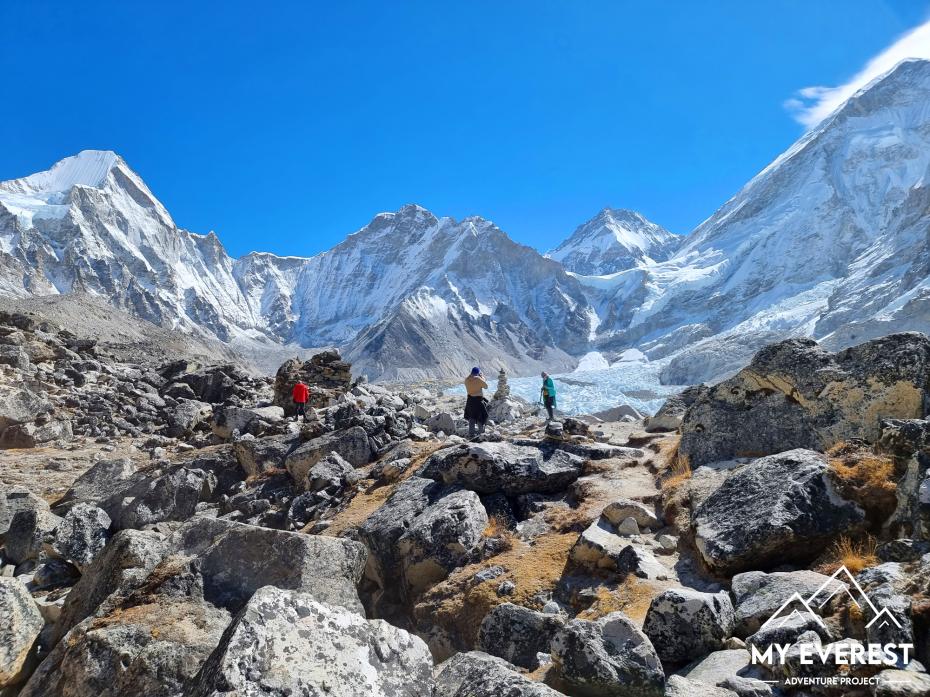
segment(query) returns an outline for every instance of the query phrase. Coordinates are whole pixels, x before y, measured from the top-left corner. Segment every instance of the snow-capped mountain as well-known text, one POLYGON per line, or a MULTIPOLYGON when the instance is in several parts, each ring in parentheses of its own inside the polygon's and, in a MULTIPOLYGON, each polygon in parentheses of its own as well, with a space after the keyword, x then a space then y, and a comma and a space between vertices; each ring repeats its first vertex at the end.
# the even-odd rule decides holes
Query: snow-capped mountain
POLYGON ((602 319, 599 329, 602 346, 638 346, 653 358, 675 355, 663 376, 667 382, 690 382, 711 378, 742 364, 760 344, 790 335, 814 336, 833 346, 849 345, 886 332, 907 329, 930 330, 930 188, 930 61, 906 61, 864 89, 772 163, 687 238, 670 260, 626 271, 610 279, 590 279, 585 283, 602 319))
POLYGON ((329 251, 308 259, 253 253, 239 259, 230 258, 214 233, 203 236, 179 228, 136 173, 113 152, 85 151, 55 164, 49 171, 0 184, 0 293, 16 296, 87 292, 158 325, 200 333, 254 351, 256 345, 343 346, 371 377, 421 377, 457 375, 476 361, 489 360, 515 371, 569 367, 587 344, 594 320, 580 284, 557 264, 514 242, 491 223, 478 217, 460 221, 436 217, 419 206, 406 206, 395 213, 385 213, 329 251))
POLYGON ((664 383, 680 384, 715 378, 744 364, 761 344, 792 335, 814 336, 834 349, 893 331, 930 328, 930 61, 906 61, 860 92, 778 158, 688 237, 678 238, 633 212, 605 209, 546 257, 513 241, 488 220, 439 218, 417 205, 382 214, 334 248, 311 258, 283 257, 258 252, 233 260, 214 234, 199 235, 179 228, 137 174, 112 152, 85 151, 33 176, 0 183, 0 294, 18 296, 86 292, 159 325, 205 335, 251 352, 339 344, 369 377, 409 380, 457 376, 476 362, 520 373, 571 368, 592 348, 616 358, 624 349, 639 349, 660 366, 664 383))
POLYGON ((604 208, 599 214, 576 229, 568 238, 546 256, 560 262, 569 271, 584 275, 606 275, 633 268, 641 264, 667 260, 678 247, 681 238, 658 225, 649 221, 639 213, 624 209, 604 208))

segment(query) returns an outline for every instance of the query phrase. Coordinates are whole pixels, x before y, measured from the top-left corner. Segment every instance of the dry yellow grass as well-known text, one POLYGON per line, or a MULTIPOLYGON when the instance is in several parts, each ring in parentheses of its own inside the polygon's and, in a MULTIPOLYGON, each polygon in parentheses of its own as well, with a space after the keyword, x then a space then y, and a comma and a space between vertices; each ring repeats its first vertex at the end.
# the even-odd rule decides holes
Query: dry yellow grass
POLYGON ((590 607, 577 615, 580 619, 594 620, 616 611, 621 611, 635 621, 640 621, 644 619, 653 598, 660 593, 663 588, 632 576, 628 576, 624 581, 615 587, 600 586, 596 591, 596 600, 590 607))
POLYGON ((826 454, 828 459, 829 471, 833 481, 842 496, 857 503, 866 511, 870 524, 874 526, 884 521, 896 509, 897 501, 894 463, 890 457, 877 454, 864 444, 841 442, 832 447, 826 454))
POLYGON ((483 533, 484 536, 490 538, 497 538, 502 541, 504 550, 511 550, 519 540, 509 528, 506 522, 498 516, 491 516, 483 533))
POLYGON ((595 518, 587 508, 571 508, 559 506, 552 506, 545 512, 544 517, 545 520, 557 533, 582 532, 595 518))
POLYGON ((692 470, 689 462, 686 456, 680 454, 676 447, 668 467, 661 476, 661 488, 664 494, 670 492, 692 477, 692 470))
POLYGON ((854 575, 867 568, 873 567, 880 563, 876 553, 876 540, 870 536, 855 541, 846 535, 837 540, 827 553, 826 561, 818 567, 818 571, 825 574, 832 574, 843 565, 854 575))
MULTIPOLYGON (((552 592, 563 573, 571 547, 577 539, 577 533, 553 534, 538 537, 535 545, 516 540, 513 548, 480 563, 470 565, 457 570, 447 579, 425 592, 414 609, 417 620, 427 620, 431 624, 443 627, 460 637, 469 645, 474 645, 481 622, 492 608, 506 601, 531 607, 536 606, 538 597, 552 592), (498 577, 472 586, 474 576, 479 570, 498 565, 505 569, 505 573, 498 577), (497 590, 501 583, 508 580, 514 583, 515 589, 511 595, 499 596, 497 590)), ((438 661, 446 656, 436 656, 438 661)))
POLYGON ((345 508, 337 513, 332 519, 332 523, 323 534, 330 536, 337 536, 341 533, 359 526, 379 508, 390 496, 398 484, 411 476, 430 455, 441 447, 441 444, 424 444, 405 472, 398 481, 391 485, 366 490, 356 494, 345 508))

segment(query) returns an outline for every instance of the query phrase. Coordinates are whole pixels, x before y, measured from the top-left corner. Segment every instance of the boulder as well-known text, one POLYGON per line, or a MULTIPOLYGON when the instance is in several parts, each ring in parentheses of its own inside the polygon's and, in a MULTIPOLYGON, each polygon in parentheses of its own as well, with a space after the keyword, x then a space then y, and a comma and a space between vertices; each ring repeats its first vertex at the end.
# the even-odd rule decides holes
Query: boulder
POLYGON ((553 660, 559 675, 579 697, 610 697, 614 695, 627 695, 631 697, 663 697, 665 678, 660 660, 650 641, 627 616, 620 612, 613 612, 593 622, 578 619, 572 620, 552 639, 553 660))
POLYGON ((88 503, 97 505, 114 495, 114 490, 121 490, 127 487, 136 471, 136 467, 130 459, 126 458, 121 459, 101 460, 76 479, 69 489, 55 507, 56 512, 60 514, 78 502, 88 503))
POLYGON ((284 417, 284 411, 281 407, 273 406, 258 408, 244 408, 232 406, 223 406, 214 410, 211 426, 213 433, 220 438, 227 440, 231 438, 235 432, 243 434, 248 432, 257 433, 261 432, 269 425, 282 421, 284 417))
POLYGON ((76 625, 43 661, 22 692, 23 697, 71 697, 75 695, 93 695, 101 697, 120 697, 124 695, 145 695, 149 697, 170 697, 187 693, 201 666, 219 642, 231 618, 229 612, 204 601, 201 595, 202 582, 195 565, 170 556, 155 568, 142 586, 122 597, 119 604, 101 608, 97 615, 76 625))
POLYGON ((324 457, 334 452, 354 467, 358 467, 368 464, 373 455, 368 436, 364 428, 359 425, 350 428, 326 434, 306 442, 291 452, 285 459, 285 466, 295 482, 303 482, 311 468, 324 457))
POLYGON ((455 434, 455 421, 452 415, 447 412, 441 412, 431 416, 426 420, 425 425, 430 432, 437 433, 443 432, 447 435, 451 435, 455 434))
POLYGON ((51 541, 62 519, 49 511, 38 508, 29 508, 19 511, 13 516, 10 526, 4 537, 4 554, 8 561, 17 565, 30 560, 38 559, 46 541, 51 541))
POLYGON ((168 551, 168 545, 163 535, 150 531, 125 530, 113 536, 103 550, 85 569, 80 579, 68 595, 62 608, 60 618, 50 638, 50 643, 54 644, 74 626, 103 607, 112 607, 133 590, 141 585, 155 566, 159 563, 168 551))
POLYGON ((735 471, 699 507, 694 515, 695 543, 706 564, 715 571, 729 574, 792 562, 803 563, 813 559, 840 534, 854 531, 863 524, 866 515, 858 505, 840 498, 828 474, 827 459, 819 453, 799 449, 759 459, 735 471))
POLYGON ((907 670, 891 669, 886 669, 877 674, 872 694, 876 697, 916 697, 930 694, 930 675, 907 670))
POLYGON ((348 484, 357 482, 360 476, 352 466, 335 452, 331 452, 310 468, 303 482, 299 482, 305 490, 311 491, 332 490, 339 490, 348 484))
POLYGON ((44 397, 40 396, 26 388, 19 388, 15 389, 7 389, 0 391, 0 432, 12 425, 34 420, 40 414, 52 410, 52 404, 44 397))
POLYGON ((0 437, 0 449, 34 448, 44 443, 55 441, 70 442, 73 438, 72 425, 70 421, 62 419, 54 419, 42 423, 30 422, 11 425, 5 429, 0 437))
POLYGON ((294 416, 295 409, 291 394, 294 386, 299 379, 310 387, 309 403, 310 407, 325 407, 332 398, 347 392, 352 382, 351 364, 343 361, 337 350, 328 350, 315 355, 309 360, 290 359, 280 366, 276 374, 274 384, 274 404, 285 409, 285 416, 294 416))
POLYGON ((8 532, 14 516, 19 512, 24 510, 49 511, 49 504, 44 500, 23 487, 0 487, 0 538, 8 532))
POLYGON ((523 404, 515 399, 511 398, 495 398, 488 404, 488 414, 490 419, 496 423, 508 423, 520 418, 523 414, 525 408, 523 404))
POLYGON ((284 590, 293 590, 309 593, 321 602, 344 607, 360 614, 363 610, 356 588, 365 567, 366 555, 363 545, 351 540, 282 531, 207 517, 195 517, 180 528, 171 538, 171 548, 175 553, 197 558, 204 585, 204 598, 213 604, 234 611, 239 610, 258 588, 269 584, 284 590))
POLYGON ((882 418, 923 419, 930 385, 930 338, 920 333, 898 333, 879 338, 834 354, 824 350, 811 339, 790 339, 762 348, 748 365, 735 376, 703 391, 686 411, 681 426, 680 453, 688 459, 692 467, 745 454, 765 455, 800 448, 825 451, 838 442, 858 438, 871 442, 879 440, 882 418))
POLYGON ((215 481, 205 470, 177 467, 163 474, 144 475, 136 477, 128 488, 118 492, 98 505, 111 517, 115 530, 138 529, 148 525, 168 521, 184 521, 194 515, 198 503, 209 495, 215 481))
POLYGON ((533 681, 521 674, 505 660, 477 651, 456 654, 437 668, 435 697, 500 697, 504 695, 508 697, 558 697, 562 694, 541 683, 533 681))
POLYGON ((235 619, 202 669, 189 697, 220 697, 224 695, 330 695, 334 697, 433 697, 432 660, 424 641, 381 620, 369 621, 351 611, 319 602, 310 594, 267 586, 258 589, 235 619))
POLYGON ((722 686, 735 692, 742 697, 767 697, 776 694, 765 680, 771 680, 771 676, 761 667, 752 665, 750 652, 744 648, 716 651, 690 664, 677 673, 681 676, 687 678, 690 682, 706 686, 722 686))
POLYGON ((688 588, 674 588, 662 592, 652 600, 643 625, 643 631, 649 638, 663 662, 672 664, 688 662, 723 647, 724 642, 731 634, 736 620, 730 597, 725 592, 715 593, 706 593, 688 588))
POLYGON ((36 661, 35 644, 45 623, 39 610, 25 586, 22 582, 14 578, 0 577, 0 616, 3 620, 0 624, 0 692, 5 693, 4 688, 19 684, 27 678, 36 661))
POLYGON ((167 421, 167 435, 171 437, 180 438, 191 435, 198 426, 209 421, 213 414, 213 408, 211 404, 195 400, 182 399, 174 409, 169 413, 167 421))
POLYGON ((581 458, 557 449, 515 445, 505 442, 488 442, 457 445, 437 451, 427 461, 421 471, 421 475, 448 484, 459 484, 473 491, 484 494, 499 493, 514 495, 536 492, 547 493, 562 491, 581 475, 583 463, 581 458))
POLYGON ((461 495, 443 501, 462 490, 419 477, 411 477, 399 483, 386 502, 360 525, 357 532, 358 538, 370 550, 365 575, 372 613, 382 617, 393 617, 413 600, 411 581, 420 589, 425 578, 421 574, 428 571, 435 577, 464 560, 479 543, 481 519, 487 520, 479 499, 461 495), (428 546, 434 541, 448 546, 433 549, 428 546), (409 581, 406 576, 408 571, 416 576, 409 581), (443 521, 445 515, 455 516, 443 521), (436 531, 429 529, 435 524, 436 531))
POLYGON ((109 529, 112 521, 105 511, 92 505, 83 503, 73 506, 63 518, 57 528, 52 546, 55 553, 74 564, 82 572, 103 550, 109 537, 109 529))
POLYGON ((247 435, 234 441, 232 447, 236 459, 246 476, 252 477, 262 473, 284 468, 286 456, 301 444, 297 436, 289 434, 257 438, 251 435, 247 435))
POLYGON ((654 506, 637 501, 626 499, 620 499, 607 505, 601 514, 617 527, 623 520, 629 517, 633 518, 640 528, 660 528, 660 523, 656 515, 654 506))
MULTIPOLYGON (((736 622, 734 631, 738 636, 745 637, 757 632, 764 623, 788 600, 795 594, 805 599, 809 598, 820 590, 819 596, 823 600, 849 588, 846 584, 816 572, 807 570, 766 573, 757 570, 733 575, 731 586, 736 622)), ((820 606, 815 602, 811 609, 816 609, 820 606)))
POLYGON ((708 388, 702 384, 687 389, 677 395, 670 397, 654 415, 645 419, 645 430, 648 432, 677 431, 681 425, 685 412, 708 388))
POLYGON ((703 683, 692 681, 678 675, 672 675, 667 679, 665 697, 741 697, 737 692, 723 687, 713 686, 703 683))
POLYGON ((564 620, 560 615, 544 613, 510 603, 504 603, 493 608, 484 618, 480 627, 478 641, 479 649, 523 668, 534 670, 539 666, 538 653, 549 654, 552 637, 564 626, 564 620))
POLYGON ((397 551, 401 558, 402 577, 408 594, 412 597, 418 595, 431 586, 447 577, 450 571, 464 564, 477 549, 482 541, 482 535, 488 523, 488 516, 477 493, 467 490, 456 490, 448 493, 431 504, 412 520, 410 525, 397 541, 397 551))
POLYGON ((638 577, 654 579, 666 576, 668 571, 647 549, 630 544, 629 540, 615 534, 613 527, 607 519, 601 516, 582 532, 570 551, 569 558, 574 565, 594 570, 598 569, 612 571, 623 574, 632 573, 638 577))

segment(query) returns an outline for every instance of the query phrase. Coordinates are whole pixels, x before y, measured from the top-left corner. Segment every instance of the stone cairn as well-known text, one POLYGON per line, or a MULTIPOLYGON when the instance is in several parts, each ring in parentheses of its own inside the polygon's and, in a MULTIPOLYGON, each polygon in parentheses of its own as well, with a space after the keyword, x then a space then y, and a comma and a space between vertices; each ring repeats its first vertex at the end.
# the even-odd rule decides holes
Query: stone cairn
POLYGON ((503 367, 499 370, 497 388, 493 396, 493 400, 503 400, 510 396, 510 389, 507 380, 507 376, 503 367))
POLYGON ((332 398, 348 391, 352 383, 351 364, 342 360, 338 350, 332 349, 314 355, 310 360, 302 362, 299 358, 290 359, 280 366, 276 374, 274 388, 274 404, 283 407, 286 415, 292 415, 294 411, 291 395, 293 387, 299 379, 310 387, 309 407, 318 408, 327 406, 332 398))

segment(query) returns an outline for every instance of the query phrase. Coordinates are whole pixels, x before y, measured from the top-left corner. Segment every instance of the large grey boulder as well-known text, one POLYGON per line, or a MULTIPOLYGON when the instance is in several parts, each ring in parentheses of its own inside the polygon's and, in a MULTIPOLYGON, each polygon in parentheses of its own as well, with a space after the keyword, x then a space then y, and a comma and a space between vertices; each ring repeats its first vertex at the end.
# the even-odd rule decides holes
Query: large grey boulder
POLYGON ((655 579, 667 576, 668 571, 645 546, 631 544, 629 538, 618 535, 609 521, 602 515, 588 526, 580 535, 570 550, 569 557, 573 565, 592 570, 605 570, 624 574, 631 573, 641 578, 655 579))
POLYGON ((814 558, 841 533, 848 533, 862 526, 866 515, 859 506, 840 497, 829 476, 826 458, 819 453, 798 449, 754 460, 730 475, 717 490, 704 501, 694 514, 695 542, 706 564, 716 572, 732 574, 749 569, 761 569, 778 564, 807 562, 814 558))
POLYGON ((71 508, 58 525, 52 545, 55 553, 71 562, 80 570, 84 570, 103 550, 109 537, 109 529, 112 521, 105 511, 89 504, 80 503, 71 508))
POLYGON ((232 406, 222 406, 214 410, 211 426, 213 433, 224 440, 230 439, 235 432, 244 433, 248 432, 257 433, 284 419, 284 410, 277 406, 244 408, 232 406))
POLYGON ((735 621, 733 606, 727 593, 706 593, 687 588, 674 588, 662 592, 652 600, 643 625, 643 631, 649 638, 663 662, 672 664, 688 662, 723 647, 724 640, 731 635, 735 621))
POLYGON ((640 528, 660 528, 660 522, 656 514, 654 505, 628 499, 619 499, 607 505, 600 514, 608 519, 614 526, 619 526, 626 518, 633 518, 640 528))
POLYGON ((705 390, 687 410, 681 425, 680 452, 687 457, 693 467, 746 453, 769 454, 799 448, 823 451, 841 441, 859 437, 873 443, 879 439, 882 418, 923 419, 930 386, 930 337, 917 333, 892 334, 831 354, 809 339, 790 339, 765 347, 756 354, 749 365, 733 377, 705 390))
POLYGON ((766 697, 773 694, 772 688, 763 680, 771 680, 771 676, 762 667, 752 665, 750 652, 745 649, 726 649, 713 652, 683 668, 678 674, 686 678, 691 682, 709 686, 721 686, 736 692, 742 697, 766 697))
POLYGON ((533 681, 521 674, 511 665, 504 660, 479 651, 472 651, 457 654, 440 665, 437 670, 435 697, 536 697, 559 697, 560 693, 544 684, 533 681))
POLYGON ((429 506, 411 521, 411 525, 398 540, 397 549, 402 561, 402 577, 409 594, 415 596, 447 577, 450 571, 463 564, 478 547, 488 523, 488 516, 477 493, 467 490, 458 490, 447 494, 429 506))
POLYGON ((357 542, 346 539, 302 534, 266 528, 207 517, 195 517, 179 529, 170 540, 171 549, 176 554, 197 558, 204 585, 204 597, 211 603, 236 611, 262 586, 272 585, 284 590, 295 590, 312 594, 318 601, 345 607, 359 613, 363 612, 356 588, 364 570, 366 559, 365 548, 357 542))
POLYGON ((54 644, 74 626, 103 607, 115 607, 119 600, 141 585, 155 566, 160 563, 168 550, 168 545, 163 535, 150 531, 126 530, 118 533, 111 538, 103 550, 85 569, 80 579, 68 595, 62 608, 61 615, 52 632, 51 640, 54 644))
POLYGON ((442 485, 429 479, 411 477, 398 485, 385 503, 362 523, 357 532, 358 539, 370 550, 365 575, 374 614, 393 617, 399 607, 406 607, 426 584, 438 581, 454 567, 464 562, 479 543, 481 529, 487 522, 486 513, 475 493, 442 485))
POLYGON ((423 641, 381 620, 368 620, 348 610, 318 602, 312 595, 270 587, 258 589, 236 618, 201 671, 189 697, 224 697, 230 695, 329 695, 333 697, 433 697, 432 658, 423 641))
POLYGON ((930 694, 930 675, 907 670, 887 669, 878 673, 872 694, 876 697, 918 697, 930 694))
POLYGON ((26 561, 38 559, 43 549, 44 544, 52 540, 58 526, 61 522, 61 518, 47 510, 39 508, 26 508, 15 513, 11 521, 9 529, 4 536, 4 550, 6 558, 14 564, 21 564, 26 561))
POLYGON ((310 468, 333 451, 354 467, 359 467, 368 463, 373 455, 367 432, 360 426, 355 426, 350 428, 326 434, 308 441, 290 453, 285 460, 285 466, 295 482, 303 482, 310 468))
POLYGON ((33 667, 36 659, 34 650, 37 639, 45 624, 40 612, 24 584, 16 578, 0 577, 0 615, 3 619, 0 623, 0 692, 4 692, 4 688, 23 682, 33 667))
MULTIPOLYGON (((754 571, 737 574, 731 579, 731 590, 734 606, 736 623, 734 631, 738 636, 745 637, 755 633, 782 605, 796 594, 805 600, 820 590, 819 596, 823 601, 849 588, 846 584, 810 570, 797 570, 799 571, 769 573, 754 571)), ((813 603, 810 609, 818 611, 819 603, 813 603)))
POLYGON ((167 421, 167 436, 179 438, 191 435, 198 426, 209 421, 213 414, 213 405, 196 400, 181 399, 169 414, 167 421))
POLYGON ((266 472, 284 468, 285 460, 288 454, 299 446, 299 437, 290 434, 256 438, 252 435, 248 435, 233 442, 232 448, 235 457, 245 475, 251 477, 266 472))
POLYGON ((311 467, 303 481, 299 483, 306 491, 338 490, 359 480, 361 475, 346 461, 335 452, 332 452, 311 467))
POLYGON ((421 470, 421 476, 450 484, 458 484, 482 494, 499 493, 513 495, 537 492, 546 493, 562 491, 581 475, 583 462, 581 458, 558 449, 516 445, 506 442, 488 442, 463 444, 440 450, 432 455, 421 470))
POLYGON ((667 399, 654 416, 646 417, 644 426, 647 432, 677 431, 681 425, 685 412, 708 388, 702 384, 687 388, 682 392, 667 399))
POLYGON ((22 487, 0 487, 0 538, 7 534, 15 514, 24 510, 49 511, 49 505, 45 500, 22 487))
POLYGON ((647 636, 622 612, 613 612, 593 622, 577 619, 570 621, 552 640, 552 656, 560 676, 579 697, 610 697, 614 695, 623 695, 631 697, 663 697, 665 678, 660 660, 647 636))
POLYGON ((138 529, 144 526, 167 521, 184 521, 194 515, 198 503, 209 496, 213 481, 205 470, 179 467, 160 474, 137 476, 128 488, 118 492, 98 505, 111 517, 115 530, 138 529))
POLYGON ((565 620, 559 615, 548 614, 510 603, 504 603, 493 608, 484 618, 479 629, 478 648, 513 664, 531 670, 535 669, 539 666, 538 653, 549 654, 552 637, 564 626, 565 620))
POLYGON ((40 396, 26 388, 18 388, 16 389, 7 389, 0 391, 0 432, 12 425, 34 420, 40 414, 52 410, 52 404, 44 397, 40 396))
POLYGON ((5 429, 0 437, 0 449, 15 449, 34 448, 44 443, 49 443, 53 441, 70 442, 73 438, 73 431, 71 421, 64 419, 52 419, 41 422, 29 422, 11 425, 5 429))
POLYGON ((116 491, 121 491, 129 486, 136 471, 136 467, 130 459, 126 458, 101 460, 77 478, 55 507, 55 511, 60 514, 78 502, 82 502, 97 505, 113 496, 116 491))

